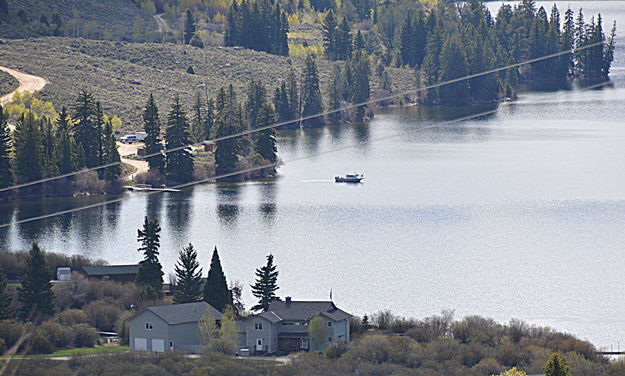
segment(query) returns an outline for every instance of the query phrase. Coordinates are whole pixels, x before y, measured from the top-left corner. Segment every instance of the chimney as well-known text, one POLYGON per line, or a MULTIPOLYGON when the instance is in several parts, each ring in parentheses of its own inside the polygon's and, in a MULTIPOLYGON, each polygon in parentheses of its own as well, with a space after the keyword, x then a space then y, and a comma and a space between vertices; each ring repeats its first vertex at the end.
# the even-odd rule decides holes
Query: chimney
POLYGON ((290 308, 291 302, 291 298, 292 297, 288 296, 285 298, 286 308, 290 308))

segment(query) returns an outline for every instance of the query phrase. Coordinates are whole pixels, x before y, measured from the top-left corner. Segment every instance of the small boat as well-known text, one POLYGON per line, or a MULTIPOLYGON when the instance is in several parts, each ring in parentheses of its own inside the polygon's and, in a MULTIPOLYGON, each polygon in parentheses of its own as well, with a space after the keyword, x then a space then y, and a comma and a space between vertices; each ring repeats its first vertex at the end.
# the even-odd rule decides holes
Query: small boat
POLYGON ((364 175, 362 174, 347 174, 344 176, 335 176, 335 182, 358 183, 359 183, 364 179, 364 175))

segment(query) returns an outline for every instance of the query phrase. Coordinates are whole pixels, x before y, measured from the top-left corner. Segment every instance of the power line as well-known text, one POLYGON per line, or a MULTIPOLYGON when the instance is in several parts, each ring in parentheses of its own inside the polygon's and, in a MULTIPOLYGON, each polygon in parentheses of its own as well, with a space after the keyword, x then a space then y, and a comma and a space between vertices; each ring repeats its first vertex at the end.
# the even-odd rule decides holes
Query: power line
MULTIPOLYGON (((31 217, 0 225, 0 229, 12 226, 13 225, 26 223, 49 218, 56 216, 99 207, 123 201, 125 197, 118 198, 70 209, 55 212, 39 216, 31 217)), ((396 137, 409 132, 422 131, 473 119, 475 119, 496 113, 499 109, 494 109, 475 114, 469 115, 454 119, 433 124, 415 129, 407 130, 390 135, 374 139, 371 141, 380 141, 396 137)), ((249 172, 257 171, 268 168, 276 167, 281 163, 273 163, 237 171, 191 182, 181 184, 171 187, 174 189, 184 189, 193 186, 249 172)), ((318 153, 295 158, 285 162, 290 163, 311 158, 314 156, 329 154, 348 149, 354 148, 358 144, 353 144, 318 153)), ((610 84, 610 80, 576 90, 577 92, 594 89, 600 87, 610 84)), ((150 191, 145 193, 148 195, 162 193, 162 191, 150 191)))
MULTIPOLYGON (((355 104, 348 105, 338 109, 325 111, 312 115, 310 115, 287 121, 279 122, 263 127, 246 130, 229 135, 206 140, 209 142, 216 142, 247 135, 262 131, 300 122, 311 119, 355 108, 417 93, 459 82, 499 72, 505 70, 553 58, 605 44, 606 43, 602 41, 568 50, 562 51, 497 68, 429 85, 404 92, 390 95, 355 104)), ((121 161, 117 162, 113 162, 64 174, 13 185, 8 187, 0 188, 0 193, 3 192, 57 180, 89 172, 97 171, 106 168, 122 164, 124 162, 121 161)), ((161 152, 149 154, 136 158, 141 160, 189 148, 193 144, 162 150, 161 152)))

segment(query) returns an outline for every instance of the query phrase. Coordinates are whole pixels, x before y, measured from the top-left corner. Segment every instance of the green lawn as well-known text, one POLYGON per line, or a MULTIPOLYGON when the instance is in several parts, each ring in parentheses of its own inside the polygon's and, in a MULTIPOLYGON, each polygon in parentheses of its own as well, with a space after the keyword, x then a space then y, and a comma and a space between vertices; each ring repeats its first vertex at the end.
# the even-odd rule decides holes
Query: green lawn
POLYGON ((62 349, 50 354, 46 354, 45 357, 57 357, 79 355, 91 355, 107 353, 123 351, 129 351, 129 346, 101 346, 97 347, 85 348, 80 348, 62 349))

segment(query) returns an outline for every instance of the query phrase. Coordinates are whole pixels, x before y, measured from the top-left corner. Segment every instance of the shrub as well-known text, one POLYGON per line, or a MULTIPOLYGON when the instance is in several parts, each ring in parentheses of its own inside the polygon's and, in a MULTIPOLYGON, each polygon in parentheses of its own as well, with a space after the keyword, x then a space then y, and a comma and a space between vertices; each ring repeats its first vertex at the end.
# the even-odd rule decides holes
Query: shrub
POLYGON ((28 342, 27 348, 29 353, 36 354, 45 354, 54 352, 55 348, 54 344, 53 344, 42 330, 36 330, 30 338, 28 342))
POLYGON ((74 339, 74 334, 71 328, 66 326, 63 326, 53 321, 47 321, 39 326, 39 330, 55 348, 62 348, 71 347, 73 343, 74 339))
POLYGON ((77 324, 88 323, 88 319, 86 315, 83 310, 77 309, 70 309, 58 313, 55 317, 55 320, 60 324, 66 326, 72 326, 77 324))
POLYGON ((76 347, 91 347, 95 346, 97 339, 97 335, 95 329, 84 324, 73 325, 72 329, 74 333, 74 343, 76 347))
POLYGON ((341 357, 349 348, 345 342, 343 341, 340 341, 333 343, 326 347, 323 351, 324 356, 325 356, 330 359, 336 359, 341 357))
POLYGON ((498 363, 496 359, 492 358, 484 358, 477 364, 472 368, 480 375, 492 375, 497 374, 504 371, 505 367, 498 363))
POLYGON ((26 325, 22 323, 9 320, 0 320, 0 337, 4 340, 6 347, 10 348, 18 341, 21 336, 25 333, 26 325))
POLYGON ((115 327, 115 325, 122 311, 116 303, 108 299, 98 300, 90 303, 84 306, 83 310, 88 319, 90 324, 96 328, 103 331, 112 331, 115 327))

